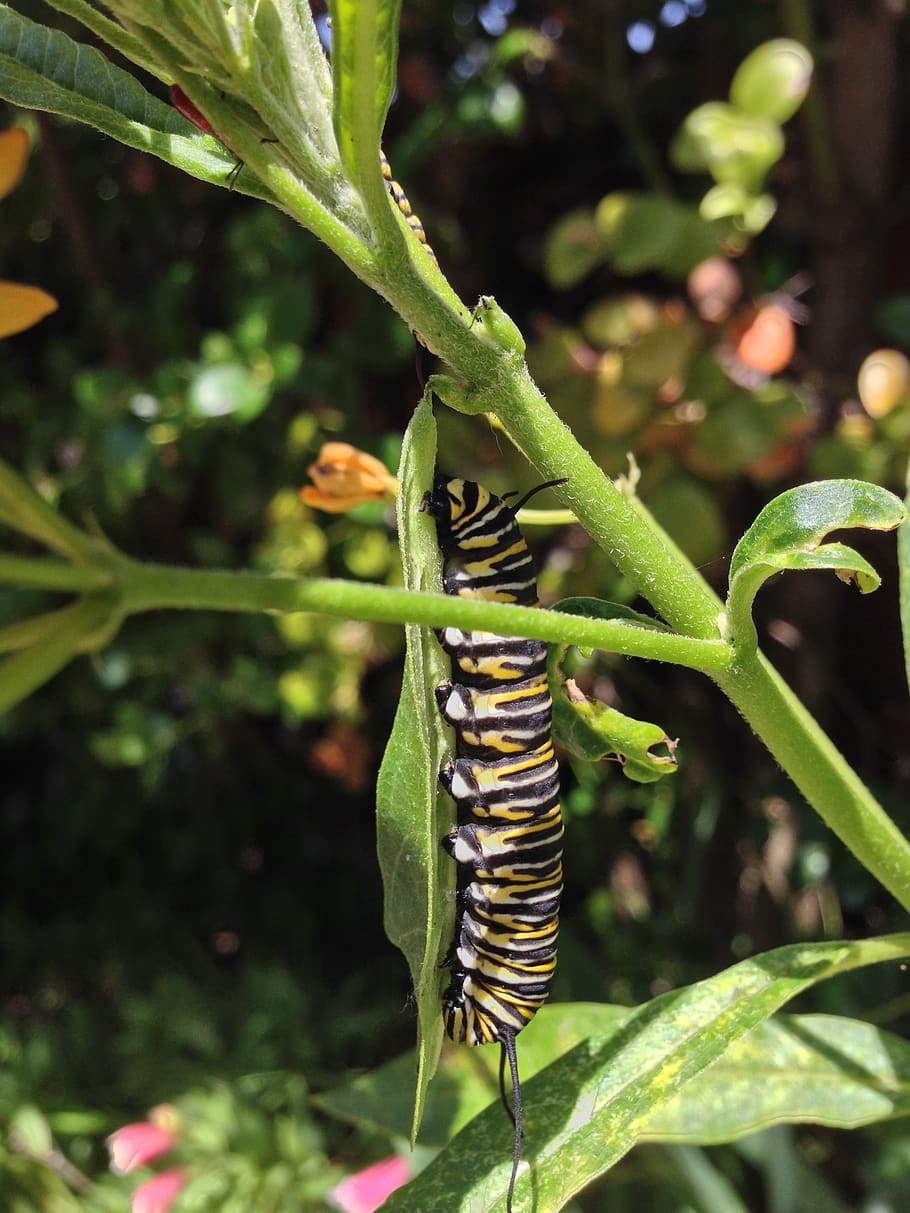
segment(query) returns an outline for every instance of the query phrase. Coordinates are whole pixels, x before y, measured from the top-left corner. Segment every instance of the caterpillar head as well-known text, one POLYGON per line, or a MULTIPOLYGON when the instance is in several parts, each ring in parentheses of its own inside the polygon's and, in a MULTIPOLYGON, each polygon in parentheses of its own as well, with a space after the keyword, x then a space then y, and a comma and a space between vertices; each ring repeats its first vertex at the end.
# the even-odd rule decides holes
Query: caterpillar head
POLYGON ((467 516, 473 515, 477 510, 481 493, 489 498, 489 494, 474 482, 451 476, 444 473, 436 473, 432 492, 426 494, 421 505, 436 521, 438 541, 444 552, 453 546, 460 522, 467 516))

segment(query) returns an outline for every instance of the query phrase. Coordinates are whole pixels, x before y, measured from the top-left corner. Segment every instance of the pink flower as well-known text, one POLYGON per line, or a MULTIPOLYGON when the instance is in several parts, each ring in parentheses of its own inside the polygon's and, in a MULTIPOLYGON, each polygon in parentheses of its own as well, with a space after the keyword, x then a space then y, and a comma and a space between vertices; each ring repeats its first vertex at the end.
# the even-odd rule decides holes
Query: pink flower
POLYGON ((167 1154, 176 1142, 177 1133, 152 1122, 139 1122, 124 1126, 109 1136, 107 1142, 111 1160, 111 1169, 119 1174, 125 1174, 156 1160, 167 1154))
POLYGON ((390 1194, 411 1179, 409 1162, 396 1154, 345 1179, 332 1190, 326 1198, 328 1204, 342 1213, 372 1213, 381 1206, 390 1194))
POLYGON ((184 1174, 179 1168, 172 1168, 141 1184, 134 1191, 131 1203, 131 1213, 167 1213, 179 1193, 184 1185, 184 1174))

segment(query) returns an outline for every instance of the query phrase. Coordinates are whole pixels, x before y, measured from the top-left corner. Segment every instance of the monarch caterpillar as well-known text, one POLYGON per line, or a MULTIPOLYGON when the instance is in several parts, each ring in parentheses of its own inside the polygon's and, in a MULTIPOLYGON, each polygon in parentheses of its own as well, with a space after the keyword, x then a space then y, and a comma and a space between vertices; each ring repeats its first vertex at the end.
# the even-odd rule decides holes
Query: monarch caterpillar
MULTIPOLYGON (((440 642, 452 661, 452 681, 435 689, 439 711, 456 733, 456 760, 440 772, 440 781, 456 802, 458 823, 441 844, 457 863, 455 938, 444 962, 453 972, 441 1003, 446 1032, 457 1043, 500 1043, 500 1091, 508 1111, 503 1075, 508 1061, 512 1085, 515 1144, 507 1200, 509 1213, 520 1157, 522 1117, 515 1039, 546 999, 555 968, 559 901, 562 888, 562 831, 558 769, 551 736, 552 706, 547 680, 545 643, 448 627, 440 632, 440 642)), ((461 597, 534 606, 538 604, 533 562, 514 516, 531 494, 512 506, 475 482, 439 475, 421 505, 435 520, 444 563, 444 592, 461 597)))
POLYGON ((423 225, 418 215, 413 211, 407 195, 399 183, 394 180, 390 164, 384 153, 380 149, 379 158, 381 172, 388 191, 394 202, 418 240, 424 247, 434 264, 438 265, 438 261, 434 252, 428 241, 423 225))

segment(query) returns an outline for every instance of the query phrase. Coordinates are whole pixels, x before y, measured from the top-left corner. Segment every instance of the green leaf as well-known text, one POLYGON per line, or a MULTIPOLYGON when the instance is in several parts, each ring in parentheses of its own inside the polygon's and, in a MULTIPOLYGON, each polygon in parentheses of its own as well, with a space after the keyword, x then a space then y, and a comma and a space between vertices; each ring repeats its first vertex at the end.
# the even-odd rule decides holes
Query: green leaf
POLYGON ((559 601, 551 609, 567 614, 585 618, 609 620, 620 620, 646 629, 667 632, 671 630, 665 623, 652 617, 636 611, 623 605, 592 597, 571 597, 559 601))
MULTIPOLYGON (((616 1021, 571 1045, 571 1032, 558 1043, 563 1055, 523 1085, 524 1157, 513 1201, 516 1213, 551 1213, 564 1207, 574 1194, 611 1167, 641 1139, 661 1134, 658 1113, 674 1114, 674 1102, 700 1074, 710 1081, 711 1067, 786 1002, 819 981, 867 964, 899 961, 910 955, 910 933, 856 943, 838 942, 790 946, 744 961, 705 981, 665 995, 632 1012, 617 1028, 616 1021)), ((511 1125, 496 1104, 473 1119, 423 1173, 388 1199, 383 1213, 414 1213, 443 1208, 454 1213, 500 1210, 511 1167, 511 1125)), ((890 1039, 881 1033, 863 1036, 862 1025, 851 1041, 849 1028, 829 1038, 825 1029, 795 1032, 784 1026, 789 1048, 821 1068, 827 1059, 837 1079, 855 1083, 844 1099, 829 1096, 831 1070, 814 1085, 815 1097, 834 1109, 834 1120, 849 1114, 854 1095, 865 1085, 873 1118, 901 1114, 906 1107, 906 1080, 895 1082, 888 1072, 890 1039), (871 1058, 864 1053, 876 1041, 871 1058)), ((524 1069, 525 1045, 535 1027, 533 1023, 522 1035, 519 1046, 524 1069)), ((759 1076, 768 1071, 768 1055, 759 1047, 760 1068, 759 1076)), ((781 1075, 793 1099, 800 1093, 781 1075)), ((705 1112, 710 1113, 711 1096, 705 1095, 705 1112)), ((751 1113, 748 1107, 738 1109, 744 1120, 751 1113)), ((906 1074, 906 1051, 898 1063, 906 1074)), ((547 1030, 543 1010, 536 1018, 547 1030)))
POLYGON ((878 574, 860 554, 840 543, 823 544, 822 540, 832 531, 852 527, 887 530, 898 527, 906 515, 905 507, 893 494, 875 485, 855 480, 832 480, 803 485, 781 494, 765 507, 737 545, 730 565, 730 589, 727 608, 731 635, 740 643, 753 642, 755 633, 751 618, 751 605, 761 584, 776 572, 789 569, 833 569, 842 580, 855 581, 862 594, 876 589, 880 582, 878 574))
POLYGON ((703 1151, 690 1146, 671 1145, 667 1147, 667 1156, 675 1163, 696 1201, 696 1207, 700 1213, 750 1213, 742 1203, 732 1183, 711 1161, 703 1151))
POLYGON ((684 474, 672 474, 648 494, 649 508, 654 517, 697 567, 716 559, 726 550, 727 536, 724 517, 716 494, 695 478, 684 474))
POLYGON ((730 98, 733 104, 754 117, 765 118, 781 124, 787 121, 800 107, 810 87, 814 67, 812 56, 802 44, 790 39, 781 38, 770 41, 756 48, 741 64, 734 76, 730 90, 730 98))
POLYGON ((53 1139, 49 1123, 43 1113, 33 1105, 25 1104, 17 1108, 10 1120, 8 1132, 18 1151, 40 1158, 46 1157, 53 1148, 53 1139))
POLYGON ((236 363, 205 367, 190 383, 188 393, 189 412, 199 417, 212 418, 231 416, 242 422, 251 421, 261 413, 271 399, 271 387, 246 367, 236 363))
MULTIPOLYGON (((114 65, 96 49, 76 42, 60 31, 48 29, 2 6, 0 10, 0 98, 20 106, 58 114, 88 124, 126 145, 151 154, 202 180, 226 187, 237 160, 214 139, 199 134, 174 108, 148 93, 135 78, 114 65)), ((271 196, 250 174, 241 174, 236 190, 270 201, 271 196)))
POLYGON ((596 212, 597 228, 611 264, 622 274, 633 275, 651 269, 659 270, 674 277, 685 276, 693 266, 719 250, 722 234, 719 228, 704 219, 692 208, 662 195, 646 193, 612 193, 601 199, 596 212))
POLYGON ((356 181, 361 180, 364 169, 377 173, 375 153, 380 144, 381 134, 396 85, 398 30, 401 0, 331 0, 329 7, 332 20, 332 59, 334 102, 334 126, 343 161, 356 181))
POLYGON ((763 1175, 770 1200, 776 1213, 796 1213, 800 1210, 809 1210, 813 1213, 852 1213, 814 1166, 804 1158, 791 1126, 779 1125, 738 1141, 735 1152, 763 1175))
MULTIPOLYGON (((673 755, 676 745, 659 726, 631 718, 602 702, 588 698, 572 680, 564 677, 562 665, 568 646, 551 646, 548 655, 548 676, 553 697, 553 728, 556 742, 571 753, 588 761, 597 761, 609 755, 616 755, 625 776, 634 782, 649 783, 675 772, 677 765, 673 755), (661 754, 652 752, 657 746, 666 746, 667 753, 661 754)), ((555 609, 592 618, 613 618, 630 619, 650 625, 654 622, 620 605, 593 599, 570 599, 556 605, 555 609)))
MULTIPOLYGON (((438 1060, 443 1031, 440 997, 439 961, 454 930, 454 901, 445 897, 446 890, 454 887, 453 863, 441 850, 440 840, 451 824, 442 822, 438 776, 447 747, 443 724, 431 690, 448 675, 442 651, 430 632, 413 624, 406 627, 406 655, 401 698, 379 775, 377 794, 377 827, 378 853, 385 893, 385 930, 390 940, 404 953, 412 976, 418 1010, 418 1082, 411 1137, 416 1137, 427 1087, 438 1060)), ((399 536, 406 589, 437 590, 441 582, 441 562, 432 522, 419 508, 425 491, 431 486, 436 450, 436 427, 428 392, 418 407, 406 433, 399 472, 402 489, 398 504, 399 536)))
POLYGON ((709 171, 717 182, 735 184, 750 192, 758 189, 771 166, 779 160, 784 150, 783 136, 778 125, 766 118, 752 116, 727 103, 711 102, 699 107, 687 116, 671 147, 671 159, 679 170, 687 172, 709 171))
MULTIPOLYGON (((776 1015, 732 1044, 712 1066, 694 1078, 656 1114, 642 1134, 642 1140, 710 1145, 734 1141, 780 1123, 813 1123, 841 1129, 853 1128, 910 1114, 910 1043, 876 1026, 844 1017, 821 1015, 776 1015)), ((498 1097, 496 1052, 446 1045, 438 1079, 429 1097, 421 1138, 424 1145, 441 1146, 498 1097)), ((568 1004, 545 1006, 521 1036, 521 1065, 524 1082, 592 1036, 619 1039, 636 1010, 604 1004, 568 1004)), ((411 1105, 406 1095, 415 1067, 412 1051, 316 1099, 320 1107, 340 1119, 398 1137, 406 1135, 411 1105)))
POLYGON ((564 215, 552 226, 546 236, 543 253, 544 271, 549 283, 559 289, 567 289, 581 281, 594 267, 603 262, 605 253, 592 210, 579 208, 564 215))

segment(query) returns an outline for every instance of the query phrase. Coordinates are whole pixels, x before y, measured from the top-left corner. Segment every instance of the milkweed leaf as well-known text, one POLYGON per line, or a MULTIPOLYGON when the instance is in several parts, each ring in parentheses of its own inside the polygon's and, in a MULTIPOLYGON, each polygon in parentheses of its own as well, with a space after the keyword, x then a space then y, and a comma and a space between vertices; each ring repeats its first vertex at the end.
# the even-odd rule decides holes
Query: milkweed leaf
MULTIPOLYGON (((633 1011, 625 1022, 588 1035, 523 1084, 524 1150, 529 1165, 521 1166, 514 1201, 515 1213, 556 1213, 584 1186, 614 1166, 637 1142, 657 1133, 658 1115, 672 1109, 674 1099, 684 1100, 689 1083, 718 1063, 733 1044, 743 1039, 790 999, 820 981, 868 964, 900 961, 910 955, 910 933, 858 942, 830 942, 786 947, 746 960, 703 982, 664 995, 633 1011)), ((511 1125, 495 1104, 473 1119, 416 1179, 389 1197, 384 1213, 409 1213, 443 1207, 456 1213, 500 1210, 510 1171, 511 1125)), ((824 1034, 802 1032, 791 1037, 795 1051, 807 1047, 810 1058, 826 1049, 824 1034)), ((863 1082, 862 1064, 841 1039, 842 1073, 863 1082)), ((889 1116, 893 1095, 907 1098, 899 1083, 879 1107, 889 1116)), ((886 1062, 888 1041, 880 1033, 881 1063, 886 1062)))
POLYGON ((335 131, 344 163, 356 181, 360 179, 359 168, 376 173, 375 154, 396 85, 397 61, 397 40, 401 0, 332 0, 330 7, 332 19, 332 57, 335 131), (370 159, 360 164, 361 156, 370 159))
MULTIPOLYGON (((133 76, 112 64, 105 56, 92 47, 74 41, 64 33, 33 22, 4 6, 0 6, 0 98, 22 107, 57 114, 87 124, 130 147, 150 153, 193 176, 217 185, 227 186, 229 176, 236 167, 236 158, 214 138, 200 134, 170 105, 148 93, 133 76)), ((241 174, 236 190, 270 201, 273 197, 250 175, 241 174)))
MULTIPOLYGON (((445 888, 454 886, 452 863, 441 850, 440 839, 448 827, 437 822, 441 809, 438 780, 445 744, 443 727, 431 690, 446 674, 442 650, 426 628, 406 626, 406 654, 401 698, 380 771, 377 792, 377 843, 385 893, 385 929, 391 941, 405 954, 411 974, 418 1012, 418 1081, 412 1133, 416 1137, 427 1087, 438 1060, 443 1031, 440 1003, 439 961, 443 943, 454 930, 454 905, 446 916, 445 888)), ((428 394, 418 407, 405 436, 399 473, 402 489, 398 504, 399 537, 406 589, 436 589, 441 583, 440 557, 431 521, 419 510, 424 491, 430 487, 435 460, 436 427, 428 394)))
POLYGON ((832 569, 843 580, 854 581, 862 593, 869 593, 880 585, 880 576, 858 552, 838 542, 825 544, 821 541, 832 531, 856 527, 887 531, 901 524, 906 512, 899 499, 879 486, 856 480, 830 480, 803 485, 780 494, 764 508, 736 546, 730 565, 730 588, 727 607, 730 631, 735 642, 755 641, 750 607, 761 584, 775 573, 785 570, 832 569))

